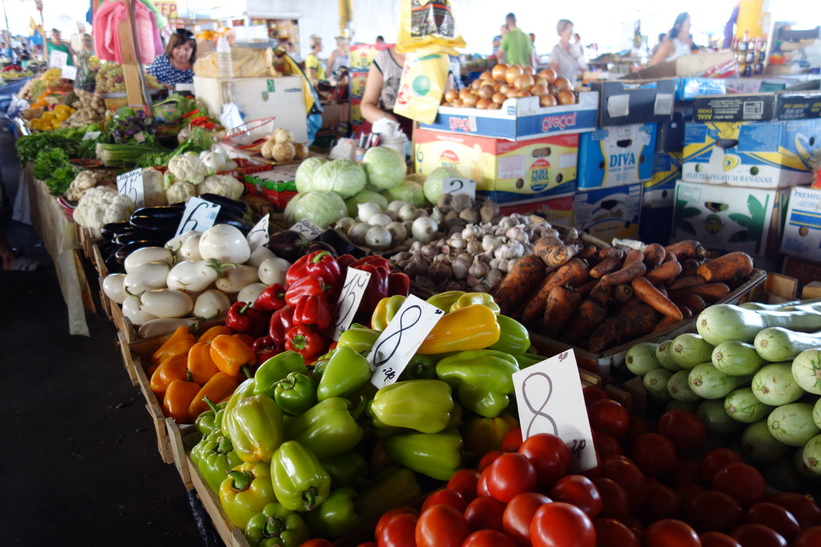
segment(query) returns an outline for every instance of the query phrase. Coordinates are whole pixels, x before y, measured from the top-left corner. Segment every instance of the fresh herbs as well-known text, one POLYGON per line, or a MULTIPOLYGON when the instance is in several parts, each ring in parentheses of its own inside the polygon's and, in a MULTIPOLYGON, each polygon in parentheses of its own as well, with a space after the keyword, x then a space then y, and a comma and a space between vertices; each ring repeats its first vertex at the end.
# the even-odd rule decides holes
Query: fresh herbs
POLYGON ((41 151, 34 160, 33 165, 33 173, 35 177, 44 181, 47 185, 53 195, 63 195, 80 170, 69 161, 69 157, 64 150, 57 148, 50 148, 41 151))

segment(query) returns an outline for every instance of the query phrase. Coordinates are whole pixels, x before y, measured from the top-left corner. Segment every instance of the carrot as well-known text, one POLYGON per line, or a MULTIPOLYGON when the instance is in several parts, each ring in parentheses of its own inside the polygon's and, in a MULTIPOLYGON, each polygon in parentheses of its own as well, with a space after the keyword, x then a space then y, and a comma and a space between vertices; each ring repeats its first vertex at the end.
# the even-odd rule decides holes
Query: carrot
POLYGON ((707 305, 703 298, 694 294, 688 294, 680 298, 675 300, 676 304, 680 307, 684 306, 688 308, 695 314, 699 313, 708 306, 707 305))
POLYGON ((582 297, 577 291, 570 287, 560 285, 552 288, 548 296, 546 303, 543 322, 543 332, 548 336, 552 338, 559 336, 572 317, 575 311, 581 303, 582 297))
POLYGON ((676 290, 703 284, 706 282, 703 277, 694 274, 692 275, 680 276, 676 279, 667 285, 669 290, 676 290))
POLYGON ((600 280, 607 286, 612 287, 630 282, 636 278, 644 275, 646 271, 646 267, 642 261, 639 260, 615 272, 604 275, 600 280))
POLYGON ((648 270, 649 271, 663 263, 666 255, 666 251, 662 245, 656 243, 652 243, 647 245, 643 252, 644 256, 643 260, 648 270))
POLYGON ((705 248, 696 240, 686 240, 666 246, 664 251, 674 253, 680 261, 690 258, 700 260, 706 258, 707 252, 705 248))
POLYGON ((566 245, 561 239, 554 237, 542 237, 534 243, 533 254, 541 258, 547 267, 560 267, 567 263, 578 251, 576 245, 566 245))
POLYGON ((561 285, 569 285, 574 286, 582 284, 589 278, 588 273, 588 266, 586 262, 580 259, 574 258, 557 270, 555 276, 539 290, 536 294, 531 296, 526 304, 521 317, 521 322, 528 326, 544 316, 546 303, 548 297, 553 287, 561 285))
POLYGON ((674 303, 657 289, 650 281, 643 277, 637 277, 630 283, 637 298, 644 302, 657 311, 668 317, 675 317, 679 320, 683 319, 682 313, 674 303))
POLYGON ((652 283, 657 284, 655 283, 665 282, 674 278, 680 274, 682 270, 681 264, 676 261, 669 262, 666 262, 654 268, 644 275, 652 283))
POLYGON ((617 256, 623 258, 625 253, 622 248, 616 247, 607 247, 600 250, 597 256, 602 260, 612 256, 617 256))
POLYGON ((545 278, 545 263, 538 257, 534 255, 526 255, 516 261, 513 267, 503 279, 494 294, 494 299, 500 307, 501 313, 506 313, 516 308, 519 303, 545 278))
POLYGON ((657 332, 665 329, 679 323, 679 320, 671 317, 663 317, 655 326, 652 330, 652 332, 657 332))
POLYGON ((634 297, 634 293, 631 286, 627 284, 617 285, 613 290, 613 297, 616 302, 621 303, 625 303, 634 297))
POLYGON ((601 279, 596 286, 592 289, 588 297, 589 299, 594 301, 598 304, 606 309, 610 298, 611 290, 610 288, 603 284, 601 279))
POLYGON ((696 275, 697 269, 701 265, 701 261, 693 259, 686 259, 682 264, 682 276, 687 276, 696 275))
POLYGON ((696 295, 702 298, 707 302, 713 303, 718 301, 725 297, 730 293, 730 289, 726 284, 720 283, 705 283, 703 284, 669 291, 669 296, 671 300, 678 300, 687 295, 691 294, 696 295))
POLYGON ((598 284, 599 280, 597 279, 590 279, 590 280, 576 287, 575 286, 576 290, 582 297, 587 298, 591 292, 594 287, 598 284))
POLYGON ((678 305, 678 307, 681 311, 684 319, 687 319, 692 317, 693 316, 693 312, 686 306, 684 306, 678 305))
POLYGON ((664 263, 672 261, 678 261, 677 256, 673 253, 667 253, 665 250, 665 256, 662 263, 664 263))
POLYGON ((581 303, 574 313, 563 335, 562 340, 568 343, 575 345, 587 339, 592 332, 607 318, 607 311, 595 302, 588 299, 581 303))
POLYGON ((595 245, 587 245, 580 251, 576 255, 576 257, 590 261, 593 258, 597 257, 598 249, 595 245))
POLYGON ((600 262, 591 268, 589 272, 590 277, 598 279, 607 274, 618 270, 622 265, 623 259, 619 256, 610 256, 605 258, 600 262))
POLYGON ((720 282, 748 276, 753 271, 753 259, 747 254, 743 252, 731 252, 715 259, 704 262, 697 270, 698 275, 700 275, 708 282, 720 282))
POLYGON ((649 306, 644 304, 637 306, 625 312, 609 318, 602 323, 590 336, 590 341, 588 347, 589 351, 596 353, 625 341, 634 339, 650 332, 657 323, 658 314, 649 306))
POLYGON ((626 267, 638 261, 644 261, 644 254, 640 251, 636 249, 631 249, 625 256, 624 260, 623 267, 626 267))

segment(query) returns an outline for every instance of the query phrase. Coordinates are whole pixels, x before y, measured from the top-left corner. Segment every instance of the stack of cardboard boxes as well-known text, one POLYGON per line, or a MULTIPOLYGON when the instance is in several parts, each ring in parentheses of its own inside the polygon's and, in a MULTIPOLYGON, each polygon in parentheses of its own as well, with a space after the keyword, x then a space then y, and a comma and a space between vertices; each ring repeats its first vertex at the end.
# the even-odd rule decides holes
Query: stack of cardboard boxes
POLYGON ((356 44, 349 47, 349 63, 350 87, 349 92, 351 112, 350 116, 353 133, 357 134, 364 121, 361 112, 361 101, 364 94, 365 87, 370 66, 376 55, 382 49, 387 49, 391 44, 356 44))

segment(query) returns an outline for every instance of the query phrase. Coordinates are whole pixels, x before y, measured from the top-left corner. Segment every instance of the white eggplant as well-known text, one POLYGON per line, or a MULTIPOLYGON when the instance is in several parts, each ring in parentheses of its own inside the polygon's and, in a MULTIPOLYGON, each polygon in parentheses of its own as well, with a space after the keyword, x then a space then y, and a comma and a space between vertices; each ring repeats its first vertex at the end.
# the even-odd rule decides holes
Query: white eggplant
POLYGON ((212 319, 226 315, 231 304, 229 297, 221 291, 211 289, 204 292, 197 297, 195 303, 193 312, 195 316, 207 319, 212 319))
POLYGON ((179 252, 177 254, 178 259, 184 261, 200 261, 204 258, 200 255, 199 245, 202 235, 198 233, 187 239, 183 242, 179 252))
POLYGON ((261 246, 252 252, 249 258, 244 264, 254 267, 258 267, 267 259, 271 258, 275 258, 276 256, 271 250, 263 246, 261 246))
POLYGON ((124 289, 133 294, 139 294, 147 290, 166 288, 167 278, 170 268, 168 264, 164 262, 150 262, 139 265, 126 275, 124 282, 124 289))
POLYGON ((237 296, 237 301, 240 302, 253 303, 261 292, 269 286, 264 283, 251 283, 240 290, 237 296))
POLYGON ((119 273, 121 274, 111 274, 105 277, 103 281, 103 291, 107 297, 118 304, 122 304, 127 296, 124 290, 124 281, 126 274, 119 273))
POLYGON ((274 257, 265 260, 258 266, 258 277, 261 282, 269 285, 277 283, 285 285, 286 274, 291 264, 286 260, 278 257, 274 257))
POLYGON ((180 251, 182 246, 187 240, 196 235, 201 235, 201 231, 191 230, 173 238, 166 242, 165 248, 170 250, 176 256, 180 251))
POLYGON ((199 242, 199 251, 203 259, 215 259, 221 262, 232 262, 238 264, 243 264, 249 259, 251 252, 249 244, 242 232, 234 226, 223 224, 217 224, 203 233, 199 242))
POLYGON ((157 318, 144 323, 138 330, 138 336, 141 338, 151 338, 175 331, 178 327, 183 326, 189 327, 199 321, 195 318, 157 318))
POLYGON ((199 293, 205 290, 218 279, 219 276, 226 267, 233 266, 207 261, 183 261, 175 265, 168 273, 166 280, 166 284, 169 289, 179 290, 191 294, 199 293))
POLYGON ((124 266, 126 273, 130 273, 135 268, 142 264, 152 262, 164 262, 172 266, 174 262, 174 257, 170 250, 163 247, 144 247, 135 251, 126 257, 124 261, 124 266))
POLYGON ((223 273, 216 281, 216 288, 228 294, 236 294, 246 286, 252 283, 259 282, 258 269, 241 264, 234 267, 229 267, 225 269, 223 273))
POLYGON ((182 317, 188 314, 193 310, 194 302, 191 296, 181 291, 169 289, 159 289, 157 290, 150 290, 143 293, 140 298, 140 304, 142 311, 161 318, 175 318, 182 317))
POLYGON ((123 315, 130 320, 133 325, 140 326, 149 321, 158 317, 142 309, 140 300, 136 297, 128 296, 124 301, 122 307, 123 315))

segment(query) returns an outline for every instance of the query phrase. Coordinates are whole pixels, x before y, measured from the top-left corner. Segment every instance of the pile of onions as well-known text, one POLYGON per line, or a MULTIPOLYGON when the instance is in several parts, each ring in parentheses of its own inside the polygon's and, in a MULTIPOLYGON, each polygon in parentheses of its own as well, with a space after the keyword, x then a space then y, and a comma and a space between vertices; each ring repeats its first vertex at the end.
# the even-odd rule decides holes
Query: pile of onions
POLYGON ((491 71, 485 71, 467 87, 460 90, 450 89, 443 96, 442 105, 446 106, 485 109, 500 109, 503 102, 508 98, 539 97, 540 106, 547 107, 559 105, 568 105, 577 103, 577 97, 572 84, 567 78, 560 77, 550 68, 544 68, 537 75, 531 66, 496 64, 491 71))

